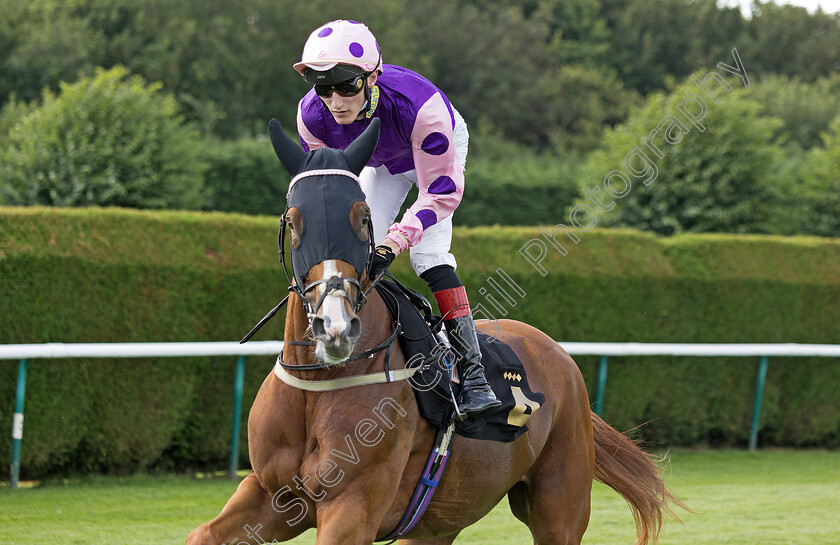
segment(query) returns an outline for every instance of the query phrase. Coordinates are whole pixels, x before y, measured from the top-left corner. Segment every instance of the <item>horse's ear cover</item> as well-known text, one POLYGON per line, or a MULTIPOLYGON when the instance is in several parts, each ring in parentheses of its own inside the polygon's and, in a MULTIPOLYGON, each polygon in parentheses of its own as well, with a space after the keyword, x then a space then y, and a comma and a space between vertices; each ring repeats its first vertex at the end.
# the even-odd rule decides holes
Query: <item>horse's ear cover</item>
POLYGON ((378 141, 381 123, 379 118, 373 118, 368 126, 344 151, 345 158, 352 172, 359 175, 373 154, 378 141))
MULTIPOLYGON (((350 170, 358 176, 372 156, 377 144, 379 135, 381 122, 378 118, 374 118, 366 129, 342 152, 350 170)), ((279 121, 273 118, 270 122, 269 127, 270 137, 275 153, 290 174, 294 176, 308 155, 284 132, 279 121)))
POLYGON ((306 157, 306 153, 284 132, 279 120, 272 118, 269 125, 270 138, 272 145, 277 156, 289 173, 294 176, 306 157))

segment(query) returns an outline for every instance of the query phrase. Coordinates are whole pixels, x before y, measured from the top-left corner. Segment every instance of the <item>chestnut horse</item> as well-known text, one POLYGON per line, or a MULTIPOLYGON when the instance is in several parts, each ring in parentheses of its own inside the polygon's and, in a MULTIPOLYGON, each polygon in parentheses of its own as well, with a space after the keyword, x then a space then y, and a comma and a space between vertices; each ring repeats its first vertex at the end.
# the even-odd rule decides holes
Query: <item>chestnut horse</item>
MULTIPOLYGON (((378 138, 379 123, 377 119, 344 151, 324 148, 305 154, 272 119, 271 137, 277 155, 293 176, 284 222, 289 226, 294 281, 286 316, 283 352, 274 371, 265 379, 251 409, 248 428, 250 460, 253 468, 217 517, 191 532, 187 545, 251 544, 289 540, 309 528, 317 528, 316 545, 368 545, 387 536, 400 522, 425 466, 437 432, 418 412, 411 380, 406 380, 405 359, 398 343, 393 343, 393 323, 385 304, 365 273, 372 233, 365 199, 355 180, 372 154, 378 138), (314 224, 324 221, 330 224, 323 229, 314 224), (383 371, 388 356, 391 371, 383 371)), ((633 442, 592 413, 584 382, 575 361, 549 336, 523 323, 503 319, 494 337, 510 346, 524 364, 531 389, 547 397, 528 422, 529 430, 510 443, 454 437, 446 469, 424 516, 399 542, 414 545, 445 545, 453 542, 461 530, 481 519, 507 494, 513 515, 528 526, 537 545, 580 544, 589 520, 593 477, 618 491, 627 501, 635 518, 638 544, 655 542, 670 501, 680 503, 666 488, 656 463, 633 442)))

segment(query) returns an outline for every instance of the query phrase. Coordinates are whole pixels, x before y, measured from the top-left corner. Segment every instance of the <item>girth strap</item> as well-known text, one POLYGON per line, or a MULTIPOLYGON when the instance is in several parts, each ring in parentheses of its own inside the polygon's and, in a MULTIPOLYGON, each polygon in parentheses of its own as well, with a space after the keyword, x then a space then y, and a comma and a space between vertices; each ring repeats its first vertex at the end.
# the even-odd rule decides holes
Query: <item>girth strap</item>
POLYGON ((421 518, 430 503, 438 485, 450 453, 450 449, 455 425, 454 419, 445 430, 439 430, 436 436, 435 444, 423 473, 402 519, 397 528, 385 537, 377 541, 391 540, 388 545, 395 542, 414 528, 421 518))

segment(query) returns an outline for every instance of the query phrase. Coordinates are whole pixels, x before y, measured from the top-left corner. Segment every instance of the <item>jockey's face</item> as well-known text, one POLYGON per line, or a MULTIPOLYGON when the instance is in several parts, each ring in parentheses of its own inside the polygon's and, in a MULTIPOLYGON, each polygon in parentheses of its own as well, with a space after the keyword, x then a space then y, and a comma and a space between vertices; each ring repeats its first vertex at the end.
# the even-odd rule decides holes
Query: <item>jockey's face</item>
MULTIPOLYGON (((328 97, 320 97, 333 116, 336 122, 340 124, 349 124, 353 122, 363 113, 362 110, 365 106, 365 92, 361 89, 360 92, 351 97, 343 97, 333 90, 328 97)), ((375 84, 378 75, 374 73, 368 77, 367 82, 368 89, 375 84)))

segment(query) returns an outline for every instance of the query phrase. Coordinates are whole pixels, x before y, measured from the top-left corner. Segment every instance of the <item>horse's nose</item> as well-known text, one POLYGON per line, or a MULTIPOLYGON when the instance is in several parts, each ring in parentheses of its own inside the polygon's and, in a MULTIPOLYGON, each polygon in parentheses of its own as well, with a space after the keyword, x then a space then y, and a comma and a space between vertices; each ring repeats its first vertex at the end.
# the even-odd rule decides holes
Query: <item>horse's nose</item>
POLYGON ((355 343, 361 335, 361 320, 355 316, 348 322, 344 319, 333 320, 328 316, 323 316, 319 315, 312 319, 312 330, 314 337, 324 342, 344 340, 348 342, 355 343))
POLYGON ((326 343, 354 342, 359 338, 361 331, 361 320, 352 313, 347 310, 345 297, 329 294, 324 299, 321 313, 312 320, 312 330, 314 337, 326 343))

